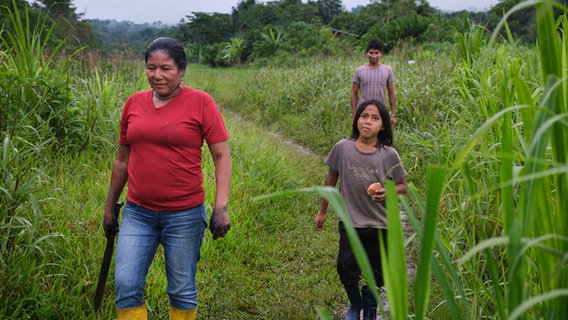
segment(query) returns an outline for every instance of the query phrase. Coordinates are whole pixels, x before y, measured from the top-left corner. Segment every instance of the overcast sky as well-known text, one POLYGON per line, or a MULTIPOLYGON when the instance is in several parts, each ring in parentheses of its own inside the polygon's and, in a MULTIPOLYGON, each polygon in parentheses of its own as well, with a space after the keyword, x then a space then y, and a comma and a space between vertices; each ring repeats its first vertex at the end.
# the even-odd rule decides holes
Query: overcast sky
MULTIPOLYGON (((238 4, 241 0, 161 0, 157 1, 151 0, 72 0, 73 5, 77 8, 77 13, 84 13, 84 19, 114 19, 120 21, 125 20, 139 23, 160 21, 163 23, 177 23, 183 18, 193 12, 207 12, 230 13, 233 7, 238 4)), ((498 0, 429 0, 430 5, 446 11, 457 11, 465 9, 470 11, 488 9, 499 2, 498 0)), ((371 0, 342 0, 343 5, 348 11, 359 5, 368 5, 371 0)))

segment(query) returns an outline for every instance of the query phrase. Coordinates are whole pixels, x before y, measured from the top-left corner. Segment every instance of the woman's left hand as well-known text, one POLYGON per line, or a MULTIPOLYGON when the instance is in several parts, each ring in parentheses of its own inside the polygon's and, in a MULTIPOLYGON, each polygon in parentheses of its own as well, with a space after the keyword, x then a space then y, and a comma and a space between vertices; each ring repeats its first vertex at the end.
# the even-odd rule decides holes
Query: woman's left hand
POLYGON ((213 239, 221 238, 225 236, 231 227, 231 223, 230 218, 227 212, 227 207, 224 208, 214 209, 210 219, 210 224, 209 229, 213 235, 213 239))

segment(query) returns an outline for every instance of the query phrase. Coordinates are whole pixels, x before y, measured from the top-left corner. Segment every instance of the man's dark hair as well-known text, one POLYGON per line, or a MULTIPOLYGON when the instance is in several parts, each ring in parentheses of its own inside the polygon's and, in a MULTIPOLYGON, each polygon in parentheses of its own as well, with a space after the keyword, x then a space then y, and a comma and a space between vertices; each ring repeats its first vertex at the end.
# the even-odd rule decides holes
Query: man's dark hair
POLYGON ((369 50, 374 49, 378 50, 382 53, 384 53, 384 44, 376 39, 371 39, 367 44, 365 52, 368 52, 369 50))

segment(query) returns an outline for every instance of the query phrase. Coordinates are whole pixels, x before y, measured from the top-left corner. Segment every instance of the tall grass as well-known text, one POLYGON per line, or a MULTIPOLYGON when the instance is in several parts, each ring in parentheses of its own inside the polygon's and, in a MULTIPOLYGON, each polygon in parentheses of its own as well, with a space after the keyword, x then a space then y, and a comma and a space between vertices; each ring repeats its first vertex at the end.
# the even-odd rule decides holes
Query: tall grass
MULTIPOLYGON (((40 260, 52 254, 51 239, 58 236, 56 233, 46 232, 42 230, 44 220, 41 202, 45 200, 39 193, 39 186, 48 179, 43 168, 44 164, 40 157, 52 141, 52 135, 46 134, 36 120, 43 106, 40 103, 45 96, 58 96, 58 87, 53 89, 43 86, 45 75, 50 74, 49 67, 52 57, 45 57, 45 39, 49 37, 50 30, 45 37, 29 26, 29 19, 25 11, 25 17, 20 17, 15 1, 12 0, 13 10, 3 5, 0 10, 7 10, 12 26, 12 31, 3 31, 0 35, 1 46, 0 57, 2 81, 0 85, 0 136, 2 140, 0 158, 0 265, 3 285, 0 294, 7 301, 14 301, 10 307, 5 303, 1 308, 3 314, 11 314, 5 310, 25 308, 25 302, 18 297, 19 288, 23 290, 38 290, 42 288, 33 280, 40 265, 29 264, 27 258, 36 258, 40 260), (27 108, 32 104, 37 114, 27 108)), ((26 300, 32 300, 33 295, 29 294, 26 300)), ((53 124, 58 119, 52 116, 53 124)))
MULTIPOLYGON (((386 294, 390 311, 381 313, 393 319, 560 318, 566 314, 568 279, 565 271, 568 221, 566 199, 568 178, 567 153, 567 43, 564 36, 566 17, 553 21, 551 1, 526 1, 512 10, 537 5, 539 40, 537 50, 500 39, 488 39, 481 31, 465 35, 457 47, 416 48, 412 54, 417 64, 406 64, 406 53, 396 50, 384 60, 396 70, 400 125, 395 131, 395 144, 409 173, 409 195, 399 198, 416 233, 405 240, 395 205, 388 205, 389 221, 386 294), (408 278, 404 268, 417 262, 416 274, 408 278)), ((323 184, 326 170, 321 158, 337 140, 349 134, 349 95, 353 68, 364 62, 362 57, 331 60, 292 70, 243 69, 215 70, 190 65, 186 76, 188 84, 211 92, 219 103, 231 134, 230 146, 235 163, 230 209, 234 226, 226 238, 216 242, 206 235, 198 274, 199 318, 264 319, 312 319, 318 317, 340 317, 347 303, 334 267, 337 237, 333 219, 322 234, 312 231, 320 196, 327 197, 339 215, 347 216, 336 189, 311 186, 323 184), (284 137, 293 139, 315 151, 316 156, 289 146, 284 137), (252 201, 257 196, 275 193, 288 196, 252 201), (306 190, 299 194, 287 190, 306 190)), ((99 317, 90 311, 104 242, 101 219, 118 130, 121 107, 129 93, 147 88, 142 69, 129 67, 109 74, 101 69, 74 74, 71 67, 61 82, 47 82, 71 97, 81 125, 80 153, 63 153, 51 147, 51 136, 30 125, 25 130, 2 124, 1 206, 0 317, 11 319, 114 319, 113 286, 110 282, 99 317)), ((149 273, 146 297, 152 319, 167 319, 163 258, 159 254, 149 273)), ((213 190, 213 164, 206 155, 204 165, 206 190, 213 190)), ((54 60, 41 69, 46 80, 61 66, 54 60)), ((54 101, 45 88, 34 93, 46 105, 54 101)), ((15 104, 2 100, 2 108, 24 106, 18 91, 15 104)), ((15 53, 3 50, 2 64, 15 53)), ((213 192, 207 192, 207 204, 212 203, 213 192)), ((363 266, 364 274, 371 274, 367 266, 363 266)), ((355 250, 363 262, 362 250, 355 250)))
MULTIPOLYGON (((485 100, 479 103, 480 109, 489 113, 481 114, 487 121, 478 129, 473 138, 454 162, 454 166, 461 166, 466 160, 471 151, 490 141, 496 151, 488 150, 489 156, 494 155, 493 163, 496 187, 488 188, 485 192, 495 199, 494 213, 481 213, 491 219, 496 219, 504 230, 493 234, 486 228, 482 230, 492 238, 484 239, 460 259, 460 267, 472 261, 476 265, 480 256, 472 253, 485 254, 486 271, 482 273, 494 289, 491 293, 495 298, 490 306, 501 317, 524 318, 529 314, 548 317, 566 314, 566 297, 567 282, 561 270, 564 264, 562 252, 566 250, 566 207, 565 198, 566 162, 566 120, 567 115, 565 83, 566 41, 563 34, 554 32, 558 28, 564 31, 566 18, 562 17, 555 23, 553 17, 551 1, 528 1, 513 8, 509 14, 532 5, 536 5, 542 78, 522 76, 522 70, 526 68, 522 55, 496 64, 496 70, 486 66, 487 73, 497 70, 496 86, 498 90, 494 95, 499 104, 495 105, 485 100), (534 81, 540 79, 541 86, 534 88, 534 81), (527 279, 527 275, 534 277, 532 281, 527 279), (529 94, 532 86, 533 95, 529 94), (502 250, 504 254, 496 254, 502 250)), ((470 181, 479 181, 478 176, 473 176, 471 171, 464 171, 470 181)), ((483 283, 481 277, 474 275, 473 280, 483 283)), ((521 51, 513 46, 513 57, 521 51)), ((481 66, 474 63, 470 66, 481 66)))
POLYGON ((350 113, 348 107, 350 92, 351 66, 350 62, 343 59, 331 59, 318 62, 313 67, 294 69, 264 68, 257 71, 255 76, 250 79, 248 85, 242 88, 239 101, 234 110, 240 113, 247 119, 259 122, 272 130, 279 132, 303 145, 308 145, 318 153, 323 154, 335 138, 342 135, 349 126, 349 119, 343 116, 350 113), (273 81, 277 73, 279 81, 273 81))
POLYGON ((54 58, 58 51, 63 46, 64 42, 59 42, 48 55, 47 47, 54 29, 54 25, 47 25, 47 19, 38 19, 35 25, 31 25, 32 23, 26 6, 22 17, 15 0, 11 0, 12 7, 2 5, 0 8, 7 12, 12 28, 12 30, 4 30, 1 40, 4 50, 8 50, 7 54, 3 55, 6 64, 10 69, 15 70, 17 74, 27 77, 31 77, 36 76, 44 70, 50 67, 59 67, 54 63, 54 58))
POLYGON ((44 140, 52 139, 55 147, 71 146, 77 143, 81 138, 81 110, 77 108, 72 97, 70 85, 70 79, 67 67, 70 60, 81 48, 64 57, 58 53, 66 41, 52 39, 54 24, 49 25, 47 17, 39 18, 34 23, 30 17, 26 6, 23 13, 19 11, 16 0, 11 0, 12 7, 1 5, 0 9, 7 13, 6 29, 0 33, 0 41, 2 50, 0 62, 3 67, 1 73, 3 80, 0 86, 0 102, 3 107, 0 111, 0 129, 11 136, 19 136, 33 143, 40 143, 44 140))
MULTIPOLYGON (((537 5, 540 57, 542 77, 529 74, 534 68, 526 62, 535 61, 520 54, 525 50, 515 46, 490 46, 476 57, 468 56, 462 60, 462 70, 467 74, 461 82, 463 96, 476 107, 469 110, 481 118, 481 124, 471 139, 449 164, 452 171, 458 170, 473 199, 471 210, 464 212, 463 219, 467 221, 471 212, 477 221, 470 236, 464 237, 465 243, 452 243, 450 239, 456 239, 455 229, 441 229, 432 270, 443 292, 451 318, 470 319, 481 317, 516 318, 557 318, 566 315, 568 285, 564 271, 567 235, 566 224, 565 182, 567 177, 566 154, 567 113, 566 100, 566 41, 563 33, 556 33, 557 28, 563 31, 567 24, 565 16, 554 22, 551 1, 530 1, 514 7, 509 14, 532 5, 537 5), (451 256, 459 257, 457 265, 452 261, 451 256), (490 57, 493 62, 489 64, 484 60, 490 57), (483 186, 475 193, 476 186, 483 186)), ((426 316, 421 305, 428 299, 417 290, 415 296, 416 318, 422 319, 426 316)), ((427 238, 422 238, 422 256, 430 254, 427 238)), ((423 223, 425 230, 436 215, 426 214, 423 223)), ((417 275, 417 284, 428 275, 417 275)), ((455 183, 447 183, 449 192, 455 183)))

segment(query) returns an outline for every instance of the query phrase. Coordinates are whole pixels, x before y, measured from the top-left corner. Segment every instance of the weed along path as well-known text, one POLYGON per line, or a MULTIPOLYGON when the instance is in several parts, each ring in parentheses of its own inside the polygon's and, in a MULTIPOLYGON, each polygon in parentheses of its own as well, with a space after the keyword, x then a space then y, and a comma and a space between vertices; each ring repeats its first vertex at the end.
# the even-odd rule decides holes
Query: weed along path
MULTIPOLYGON (((335 266, 338 240, 336 216, 331 211, 324 230, 320 232, 314 231, 313 222, 320 205, 320 198, 316 193, 296 192, 265 200, 256 200, 255 197, 322 185, 328 169, 323 162, 324 157, 307 148, 245 120, 238 114, 221 108, 231 137, 229 143, 233 160, 233 175, 230 210, 233 225, 227 237, 219 241, 205 237, 200 266, 200 311, 203 318, 212 319, 225 318, 230 315, 232 319, 318 319, 317 309, 322 308, 328 309, 334 319, 342 319, 348 306, 348 301, 338 278, 335 266)), ((206 183, 214 187, 214 178, 206 168, 212 166, 211 161, 205 159, 206 183)), ((408 262, 409 274, 414 272, 413 263, 408 262)), ((410 237, 410 229, 405 221, 405 234, 410 237)))

